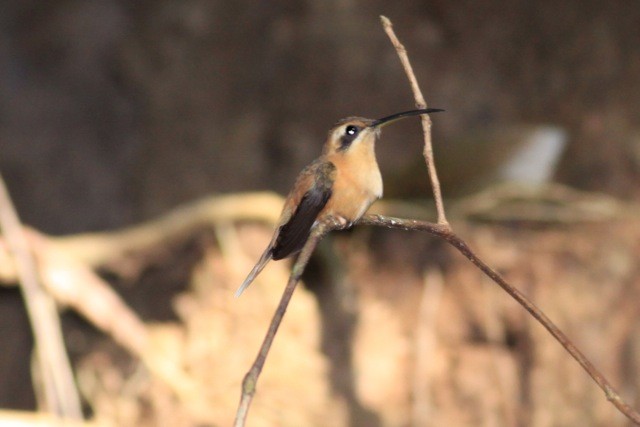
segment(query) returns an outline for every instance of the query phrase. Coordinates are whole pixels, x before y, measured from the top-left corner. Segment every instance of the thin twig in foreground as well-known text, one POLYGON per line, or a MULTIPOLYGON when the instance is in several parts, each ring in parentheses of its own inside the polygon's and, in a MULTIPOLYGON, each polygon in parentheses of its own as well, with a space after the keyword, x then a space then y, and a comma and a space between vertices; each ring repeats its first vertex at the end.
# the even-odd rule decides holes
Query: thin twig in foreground
MULTIPOLYGON (((431 137, 431 128, 432 122, 428 114, 421 115, 423 131, 423 136, 425 144, 423 154, 425 158, 433 192, 437 211, 438 224, 444 225, 448 225, 441 193, 441 190, 434 159, 431 137)), ((393 29, 391 21, 386 16, 380 16, 383 27, 398 55, 411 86, 417 108, 423 109, 427 108, 427 104, 419 86, 408 57, 406 49, 398 39, 393 29)))
POLYGON ((23 228, 3 180, 0 174, 0 226, 10 251, 14 257, 22 294, 33 331, 35 352, 43 389, 40 394, 48 411, 63 418, 82 420, 82 415, 79 397, 75 384, 71 367, 64 346, 58 314, 52 297, 46 293, 40 283, 38 270, 23 228))
POLYGON ((288 282, 261 346, 257 356, 252 366, 243 379, 241 399, 236 414, 234 427, 244 427, 251 402, 256 390, 257 382, 263 368, 265 361, 294 291, 307 264, 309 259, 318 243, 326 233, 337 227, 337 225, 328 223, 320 223, 312 232, 295 262, 288 282))
POLYGON ((615 407, 637 425, 640 425, 640 414, 627 404, 621 397, 617 391, 559 328, 534 304, 523 294, 503 279, 499 274, 480 259, 461 238, 456 235, 448 226, 422 221, 387 217, 380 215, 367 215, 360 220, 358 224, 378 226, 408 230, 424 231, 441 238, 454 247, 504 290, 522 306, 544 327, 548 330, 551 334, 582 367, 604 392, 608 400, 612 402, 615 407))

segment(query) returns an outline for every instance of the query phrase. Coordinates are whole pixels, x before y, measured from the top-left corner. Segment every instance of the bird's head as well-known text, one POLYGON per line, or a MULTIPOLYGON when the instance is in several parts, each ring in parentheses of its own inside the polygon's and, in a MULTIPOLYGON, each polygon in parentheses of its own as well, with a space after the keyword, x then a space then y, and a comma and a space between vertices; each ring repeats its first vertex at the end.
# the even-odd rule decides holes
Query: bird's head
POLYGON ((389 124, 406 117, 426 114, 444 111, 445 110, 429 108, 430 109, 422 109, 412 110, 394 114, 380 119, 370 119, 358 117, 350 117, 339 121, 332 129, 329 133, 328 139, 324 149, 324 154, 345 153, 367 144, 372 148, 376 139, 380 134, 381 128, 389 124))

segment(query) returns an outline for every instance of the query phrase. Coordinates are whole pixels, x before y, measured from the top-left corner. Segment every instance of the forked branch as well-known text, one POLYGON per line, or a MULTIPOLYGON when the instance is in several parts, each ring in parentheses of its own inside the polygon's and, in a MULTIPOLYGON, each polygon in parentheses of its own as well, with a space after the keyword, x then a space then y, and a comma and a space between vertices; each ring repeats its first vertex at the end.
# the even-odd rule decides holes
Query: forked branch
POLYGON ((33 332, 35 357, 42 383, 35 383, 36 395, 43 400, 42 404, 47 411, 53 415, 73 420, 82 420, 80 402, 73 375, 64 344, 59 318, 54 300, 42 287, 38 268, 24 230, 3 179, 0 175, 0 229, 10 251, 14 258, 21 291, 33 332))
MULTIPOLYGON (((502 277, 479 258, 460 237, 456 235, 446 221, 439 183, 434 163, 430 129, 431 122, 427 115, 423 116, 424 153, 431 181, 438 214, 438 223, 436 224, 421 221, 392 218, 387 218, 379 215, 362 218, 358 224, 381 226, 400 229, 425 231, 442 238, 453 246, 527 310, 538 322, 542 324, 595 381, 615 407, 636 424, 640 425, 640 414, 627 404, 605 378, 577 348, 571 341, 550 319, 518 290, 505 281, 502 277)), ((399 57, 411 86, 414 97, 419 108, 424 108, 426 104, 414 74, 405 48, 394 33, 392 23, 388 18, 381 16, 381 22, 399 57)))
MULTIPOLYGON (((422 221, 387 217, 380 215, 367 215, 360 220, 358 224, 427 232, 441 238, 454 247, 528 311, 538 322, 542 324, 595 381, 615 407, 637 425, 640 425, 640 415, 624 401, 606 379, 553 322, 518 290, 505 281, 500 275, 477 256, 462 239, 455 234, 447 222, 431 146, 430 119, 425 114, 422 119, 425 145, 424 153, 437 207, 438 222, 434 223, 422 221)), ((319 240, 333 228, 325 225, 314 231, 304 247, 293 268, 291 276, 256 359, 250 370, 244 378, 241 399, 236 416, 235 427, 244 426, 251 401, 256 389, 257 381, 278 328, 281 322, 293 292, 308 261, 319 240)), ((411 85, 418 108, 426 108, 426 103, 420 90, 405 49, 394 33, 390 19, 381 16, 383 26, 398 54, 411 85)))

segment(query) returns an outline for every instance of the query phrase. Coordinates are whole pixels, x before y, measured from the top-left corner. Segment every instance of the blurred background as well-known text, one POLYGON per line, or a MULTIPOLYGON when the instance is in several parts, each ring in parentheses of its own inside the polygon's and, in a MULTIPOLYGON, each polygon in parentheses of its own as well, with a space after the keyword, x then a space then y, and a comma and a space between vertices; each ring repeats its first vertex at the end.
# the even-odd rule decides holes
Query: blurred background
MULTIPOLYGON (((640 199, 640 3, 634 0, 505 1, 380 1, 376 0, 274 1, 162 0, 129 2, 112 0, 3 1, 0 16, 0 169, 24 222, 46 233, 58 235, 111 230, 152 219, 177 206, 212 194, 264 190, 286 194, 299 170, 319 154, 329 128, 340 118, 355 115, 376 118, 414 107, 413 98, 396 54, 379 24, 379 14, 389 16, 406 48, 430 107, 448 110, 434 117, 433 142, 446 198, 470 195, 499 178, 537 184, 551 180, 579 189, 604 193, 630 203, 640 199)), ((318 353, 328 364, 335 425, 410 425, 411 404, 420 393, 411 387, 411 369, 396 374, 408 382, 396 390, 396 398, 368 396, 353 378, 368 364, 358 364, 357 350, 331 341, 337 327, 347 342, 365 324, 364 296, 345 309, 346 329, 326 324, 331 297, 316 289, 319 325, 325 323, 318 353)), ((545 271, 558 256, 536 261, 533 257, 567 252, 568 236, 585 236, 584 258, 577 254, 570 267, 588 266, 605 231, 624 240, 624 256, 636 256, 635 227, 614 230, 602 224, 590 224, 587 231, 578 227, 548 229, 482 226, 479 246, 506 245, 521 256, 490 249, 495 263, 512 266, 535 295, 534 265, 545 271), (542 255, 536 249, 559 236, 567 240, 542 255)), ((510 380, 518 390, 514 405, 503 407, 499 396, 482 408, 497 417, 487 425, 612 425, 602 420, 618 419, 606 408, 586 418, 536 418, 536 381, 522 374, 534 365, 533 338, 522 338, 529 325, 488 338, 471 322, 459 342, 505 345, 513 358, 488 357, 488 365, 513 363, 510 380)), ((381 282, 371 298, 385 310, 408 310, 399 300, 412 297, 423 282, 426 255, 407 261, 415 247, 437 255, 444 250, 427 237, 410 237, 377 231, 358 240, 379 249, 347 261, 362 269, 386 252, 390 267, 371 279, 381 282), (413 291, 389 290, 393 268, 409 277, 413 291)), ((0 290, 0 329, 4 344, 0 362, 0 408, 34 408, 29 376, 29 329, 17 290, 0 290)), ((388 199, 430 200, 418 120, 407 120, 386 129, 377 150, 388 199)), ((147 321, 177 321, 171 303, 157 303, 159 289, 171 296, 188 288, 185 282, 154 271, 140 279, 149 286, 128 284, 119 290, 147 321)), ((81 319, 68 313, 64 324, 76 333, 78 354, 88 350, 81 319)), ((636 353, 616 353, 616 360, 604 363, 622 380, 636 353)), ((609 268, 623 268, 626 285, 639 285, 631 257, 621 264, 601 266, 606 277, 609 268)), ((633 336, 635 311, 631 308, 623 337, 633 336)), ((487 394, 465 391, 457 405, 487 394)), ((472 415, 449 425, 482 425, 472 415)), ((567 402, 584 401, 581 390, 571 389, 567 402)), ((435 256, 438 266, 457 264, 447 255, 435 256)), ((444 413, 447 405, 435 398, 432 411, 444 413)), ((638 397, 637 383, 628 383, 623 390, 638 397)), ((299 425, 323 425, 321 415, 299 425)), ((593 401, 605 400, 598 391, 589 388, 593 401)), ((471 275, 463 287, 472 288, 479 276, 471 275)), ((508 311, 526 325, 517 306, 508 311)), ((229 289, 241 280, 241 274, 229 278, 229 289)), ((399 349, 396 363, 411 359, 399 349)), ((413 317, 400 330, 410 335, 413 317)), ((548 283, 558 283, 558 275, 549 273, 548 283)), ((267 242, 270 227, 260 231, 267 242)), ((468 236, 479 230, 469 225, 468 236)), ((344 241, 336 240, 338 254, 344 241)))

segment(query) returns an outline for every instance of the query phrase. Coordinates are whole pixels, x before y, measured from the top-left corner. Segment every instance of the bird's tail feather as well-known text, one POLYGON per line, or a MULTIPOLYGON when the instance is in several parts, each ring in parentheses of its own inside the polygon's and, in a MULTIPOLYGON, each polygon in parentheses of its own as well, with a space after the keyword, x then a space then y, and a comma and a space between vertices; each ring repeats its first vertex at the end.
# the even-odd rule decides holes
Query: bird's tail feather
POLYGON ((244 281, 238 289, 235 294, 236 298, 240 296, 247 287, 252 283, 255 278, 263 269, 266 265, 272 258, 272 249, 268 248, 263 254, 260 259, 253 268, 244 281))

